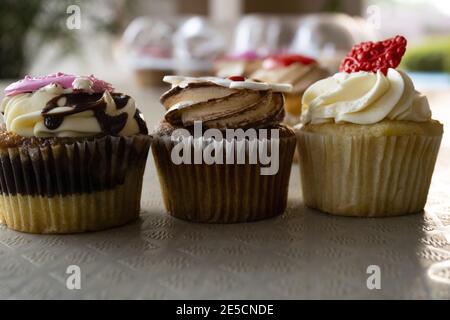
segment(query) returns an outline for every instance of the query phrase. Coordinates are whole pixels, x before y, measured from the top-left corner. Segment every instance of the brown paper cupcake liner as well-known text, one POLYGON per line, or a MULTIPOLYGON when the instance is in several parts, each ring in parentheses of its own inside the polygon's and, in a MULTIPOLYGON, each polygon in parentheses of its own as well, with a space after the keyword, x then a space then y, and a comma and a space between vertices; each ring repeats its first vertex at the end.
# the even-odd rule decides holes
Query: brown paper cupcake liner
POLYGON ((19 147, 0 149, 0 208, 5 224, 10 228, 24 232, 43 233, 68 233, 98 230, 120 225, 137 218, 139 214, 143 174, 151 139, 143 134, 130 137, 116 137, 110 136, 77 142, 39 147, 19 147))
MULTIPOLYGON (((176 143, 166 136, 155 137, 152 146, 152 150, 160 182, 164 204, 169 214, 181 219, 198 222, 219 223, 229 223, 255 221, 272 217, 283 213, 286 207, 289 180, 293 155, 295 148, 295 135, 279 138, 279 171, 273 175, 261 175, 260 169, 265 166, 258 164, 226 164, 174 164, 171 159, 171 153, 176 143)), ((245 149, 241 149, 249 159, 248 141, 246 140, 245 149)), ((195 140, 190 140, 189 145, 193 153, 195 140)), ((221 142, 221 147, 225 155, 227 146, 221 142)), ((270 140, 265 140, 266 146, 270 149, 270 140)))
POLYGON ((418 212, 424 208, 442 136, 427 136, 413 135, 377 137, 373 136, 354 136, 324 135, 296 130, 300 160, 300 171, 304 202, 309 207, 337 215, 369 217, 392 216, 418 212))

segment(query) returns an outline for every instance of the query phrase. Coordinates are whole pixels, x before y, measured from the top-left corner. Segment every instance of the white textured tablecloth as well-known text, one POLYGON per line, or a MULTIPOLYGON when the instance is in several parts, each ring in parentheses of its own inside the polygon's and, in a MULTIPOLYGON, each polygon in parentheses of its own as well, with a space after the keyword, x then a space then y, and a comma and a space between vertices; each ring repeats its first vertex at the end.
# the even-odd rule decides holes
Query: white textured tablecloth
MULTIPOLYGON (((163 208, 158 182, 151 155, 146 170, 142 201, 143 211, 140 220, 127 226, 102 232, 60 236, 22 234, 0 226, 0 298, 168 298, 249 299, 282 298, 450 298, 450 142, 445 134, 432 183, 425 214, 418 214, 402 217, 378 219, 360 219, 329 216, 306 208, 302 205, 297 164, 292 171, 288 208, 282 217, 255 223, 228 225, 195 224, 177 220, 166 215, 163 208), (79 265, 81 272, 81 290, 69 290, 66 286, 66 270, 69 265, 79 265), (381 290, 368 290, 366 283, 369 276, 366 272, 368 265, 379 265, 381 273, 381 290)), ((159 91, 142 91, 130 89, 152 127, 163 114, 157 102, 159 91)), ((445 123, 445 128, 450 128, 450 114, 445 103, 450 100, 450 94, 434 93, 430 97, 435 117, 445 123)))

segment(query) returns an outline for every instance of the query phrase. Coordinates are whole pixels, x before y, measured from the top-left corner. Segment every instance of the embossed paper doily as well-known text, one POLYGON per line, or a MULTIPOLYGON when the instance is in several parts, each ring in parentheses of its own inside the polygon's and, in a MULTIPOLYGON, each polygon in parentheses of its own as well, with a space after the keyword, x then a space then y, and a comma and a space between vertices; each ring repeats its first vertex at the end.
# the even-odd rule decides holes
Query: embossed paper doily
MULTIPOLYGON (((142 202, 143 210, 140 220, 130 225, 102 232, 60 236, 22 234, 0 226, 0 298, 54 298, 58 299, 81 298, 176 298, 230 298, 235 299, 294 298, 397 298, 401 299, 420 298, 450 298, 450 193, 450 142, 444 137, 425 213, 387 219, 360 219, 330 216, 303 207, 300 197, 299 172, 295 165, 291 178, 288 210, 282 217, 254 223, 227 225, 194 224, 174 219, 164 214, 158 182, 151 157, 147 166, 142 202), (78 265, 81 272, 81 290, 69 290, 66 285, 68 265, 78 265), (381 289, 368 290, 366 269, 371 265, 379 266, 381 274, 381 289)), ((143 109, 153 125, 161 114, 149 109, 143 109)), ((443 108, 434 113, 450 126, 450 116, 443 108)), ((140 101, 156 100, 156 94, 149 97, 141 97, 140 101)))

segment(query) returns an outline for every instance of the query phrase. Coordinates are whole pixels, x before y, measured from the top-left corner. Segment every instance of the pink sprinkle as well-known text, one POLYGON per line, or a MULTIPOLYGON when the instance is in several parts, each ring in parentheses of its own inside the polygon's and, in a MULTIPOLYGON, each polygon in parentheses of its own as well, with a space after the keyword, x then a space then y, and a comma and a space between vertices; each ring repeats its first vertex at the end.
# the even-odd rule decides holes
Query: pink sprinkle
MULTIPOLYGON (((73 88, 72 84, 75 79, 79 77, 74 75, 65 74, 59 71, 58 73, 45 76, 35 77, 31 77, 30 75, 26 75, 23 80, 18 81, 13 83, 6 87, 5 92, 7 96, 12 96, 23 93, 29 92, 33 92, 37 90, 50 84, 57 84, 63 87, 64 89, 73 88)), ((113 91, 114 89, 112 85, 102 80, 98 79, 93 75, 87 76, 92 82, 92 86, 90 92, 96 92, 113 91)))

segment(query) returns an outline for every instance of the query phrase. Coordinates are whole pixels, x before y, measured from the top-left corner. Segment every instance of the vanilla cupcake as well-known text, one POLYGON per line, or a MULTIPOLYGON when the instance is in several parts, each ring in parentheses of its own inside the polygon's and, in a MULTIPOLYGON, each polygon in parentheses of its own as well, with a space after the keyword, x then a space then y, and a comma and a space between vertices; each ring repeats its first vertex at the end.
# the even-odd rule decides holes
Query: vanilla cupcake
POLYGON ((271 83, 290 83, 293 87, 291 92, 285 94, 285 108, 286 112, 284 122, 292 126, 299 123, 301 111, 301 101, 303 93, 309 86, 315 82, 328 76, 328 71, 320 66, 314 59, 300 55, 276 55, 265 59, 259 69, 250 74, 250 78, 271 83))
POLYGON ((406 73, 395 69, 405 51, 406 41, 403 37, 398 36, 378 43, 363 43, 355 47, 341 66, 341 71, 333 76, 317 82, 308 88, 302 98, 302 124, 295 127, 298 142, 303 198, 306 206, 337 215, 368 217, 392 216, 418 212, 424 209, 431 179, 443 132, 443 127, 438 121, 432 120, 427 98, 416 91, 412 81, 406 73))
POLYGON ((0 129, 0 215, 7 226, 18 231, 37 233, 69 233, 98 230, 121 225, 137 218, 140 211, 140 199, 143 174, 150 143, 145 122, 131 97, 121 93, 115 93, 111 85, 92 76, 81 77, 60 73, 36 78, 29 77, 8 86, 5 91, 6 95, 1 105, 4 121, 0 129))
POLYGON ((178 218, 196 222, 227 223, 253 221, 272 217, 283 213, 286 207, 289 177, 296 140, 293 131, 280 123, 284 115, 282 91, 290 90, 290 85, 279 85, 255 82, 234 77, 235 81, 216 77, 194 78, 170 76, 164 80, 172 84, 172 89, 161 96, 161 102, 167 110, 164 119, 153 134, 152 150, 160 182, 164 203, 168 213, 178 218))

